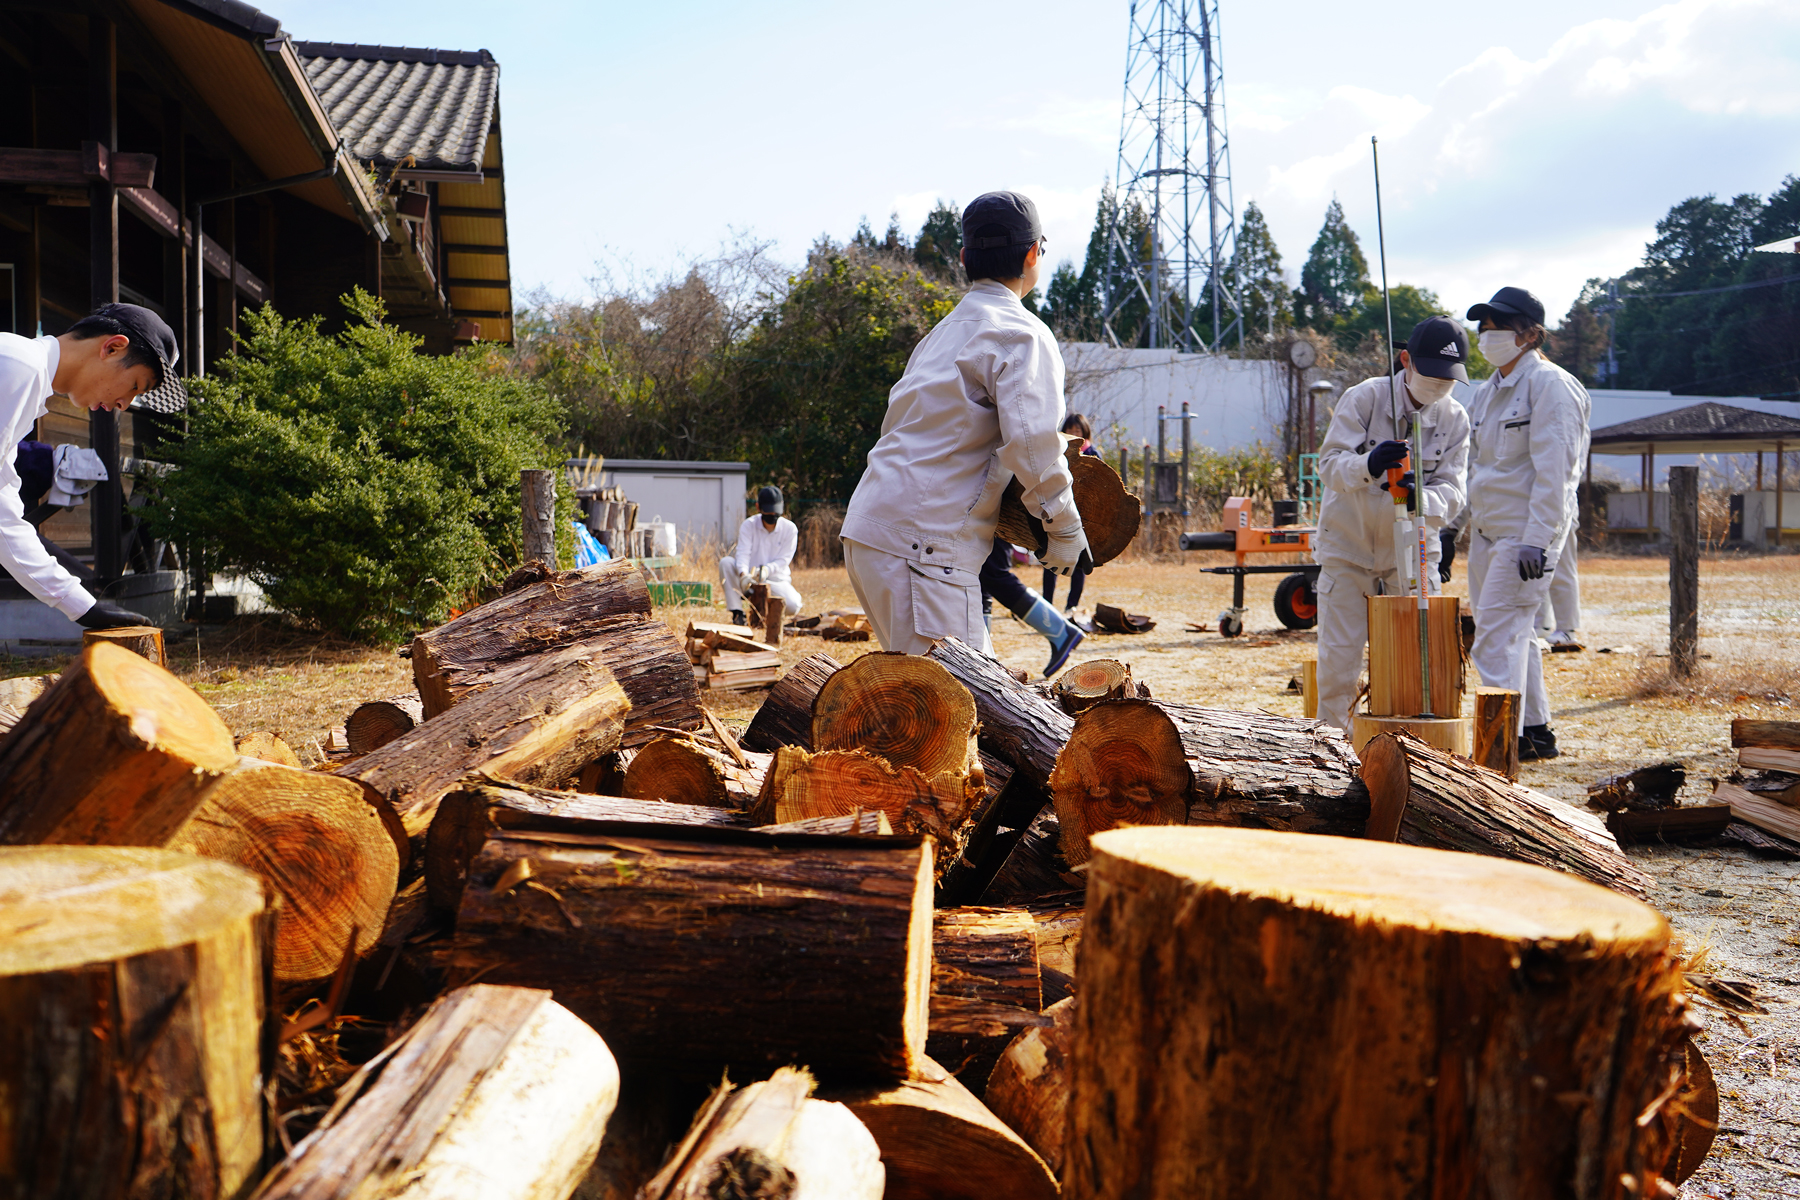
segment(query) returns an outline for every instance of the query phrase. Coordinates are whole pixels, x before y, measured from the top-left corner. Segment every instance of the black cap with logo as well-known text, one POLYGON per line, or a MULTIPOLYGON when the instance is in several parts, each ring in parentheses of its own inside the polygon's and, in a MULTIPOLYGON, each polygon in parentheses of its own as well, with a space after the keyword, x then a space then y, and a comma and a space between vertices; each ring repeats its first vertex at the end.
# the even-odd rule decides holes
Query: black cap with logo
POLYGON ((760 514, 778 515, 783 512, 783 495, 778 487, 770 485, 762 487, 759 491, 757 499, 757 509, 760 514))
POLYGON ((1545 310, 1541 301, 1526 289, 1508 286, 1499 289, 1487 303, 1474 305, 1466 312, 1467 319, 1477 321, 1490 320, 1505 326, 1514 318, 1523 317, 1538 325, 1544 324, 1545 310))
POLYGON ((1468 337, 1462 325, 1445 314, 1428 318, 1416 325, 1405 347, 1413 369, 1423 376, 1467 382, 1468 378, 1465 365, 1469 355, 1468 337))
POLYGON ((172 413, 185 410, 188 393, 173 368, 179 359, 179 347, 174 332, 162 318, 147 308, 127 303, 113 303, 100 306, 90 316, 112 322, 134 346, 148 347, 157 362, 157 382, 152 388, 136 397, 132 406, 162 413, 172 413))
POLYGON ((1044 235, 1036 207, 1029 198, 1013 191, 998 191, 983 194, 970 203, 962 215, 963 245, 969 249, 987 249, 999 247, 1026 245, 1037 241, 1044 235))

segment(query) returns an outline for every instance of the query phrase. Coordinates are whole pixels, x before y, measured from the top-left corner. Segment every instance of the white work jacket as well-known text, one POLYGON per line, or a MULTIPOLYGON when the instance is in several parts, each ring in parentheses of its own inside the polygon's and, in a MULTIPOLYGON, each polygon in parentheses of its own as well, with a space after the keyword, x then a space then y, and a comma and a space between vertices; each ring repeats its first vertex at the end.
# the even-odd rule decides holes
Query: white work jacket
POLYGON ((77 580, 48 553, 33 526, 25 520, 20 478, 16 465, 17 444, 31 435, 35 421, 47 412, 47 401, 53 393, 53 379, 60 360, 60 345, 54 337, 27 338, 0 332, 0 564, 36 598, 74 620, 85 614, 96 601, 77 580))
MULTIPOLYGON (((1346 390, 1336 405, 1319 456, 1318 471, 1324 493, 1313 556, 1317 562, 1350 564, 1364 570, 1383 572, 1396 569, 1394 542, 1395 508, 1391 494, 1380 486, 1386 478, 1370 476, 1367 461, 1370 451, 1386 440, 1408 440, 1414 406, 1405 389, 1405 372, 1396 374, 1392 384, 1404 414, 1397 428, 1387 377, 1371 378, 1346 390)), ((1414 464, 1421 509, 1430 528, 1442 527, 1464 506, 1470 415, 1453 397, 1446 397, 1415 411, 1420 412, 1423 465, 1414 464)), ((1442 553, 1436 536, 1428 538, 1428 553, 1435 563, 1442 553)))
POLYGON ((1026 511, 1049 523, 1066 512, 1075 517, 1072 482, 1059 430, 1064 418, 1064 364, 1053 333, 1008 288, 989 279, 976 282, 954 310, 919 343, 892 391, 881 433, 849 504, 841 536, 915 563, 930 574, 970 586, 991 551, 1002 495, 1013 477, 1022 483, 1026 511))
POLYGON ((1468 525, 1491 540, 1507 538, 1554 552, 1574 523, 1576 490, 1589 446, 1590 397, 1578 379, 1531 350, 1505 379, 1497 372, 1481 384, 1473 400, 1468 525))
POLYGON ((745 572, 767 565, 766 581, 784 583, 790 581, 790 566, 797 549, 797 526, 785 517, 778 517, 774 530, 765 530, 760 515, 754 515, 741 522, 733 555, 737 570, 745 572))

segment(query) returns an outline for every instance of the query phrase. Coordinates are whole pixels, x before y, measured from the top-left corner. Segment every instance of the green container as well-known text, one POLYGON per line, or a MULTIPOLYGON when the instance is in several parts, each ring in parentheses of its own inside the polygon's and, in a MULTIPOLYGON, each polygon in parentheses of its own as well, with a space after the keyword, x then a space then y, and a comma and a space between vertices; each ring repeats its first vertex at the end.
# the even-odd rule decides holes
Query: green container
POLYGON ((666 606, 687 606, 712 607, 712 586, 709 582, 682 581, 652 582, 646 583, 653 605, 666 606))

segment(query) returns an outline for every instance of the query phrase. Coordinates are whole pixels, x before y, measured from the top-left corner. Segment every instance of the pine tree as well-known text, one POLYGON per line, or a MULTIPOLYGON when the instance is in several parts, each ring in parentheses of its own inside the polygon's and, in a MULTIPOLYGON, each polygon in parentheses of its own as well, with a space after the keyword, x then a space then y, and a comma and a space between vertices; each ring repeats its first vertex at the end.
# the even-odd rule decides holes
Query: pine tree
POLYGON ((947 204, 940 199, 927 217, 913 246, 913 259, 923 269, 943 279, 960 279, 960 254, 962 247, 961 217, 960 210, 953 202, 947 204))
POLYGON ((875 250, 880 244, 874 234, 868 218, 864 215, 850 241, 849 245, 865 250, 875 250))
MULTIPOLYGON (((1106 341, 1108 266, 1124 267, 1126 261, 1112 241, 1116 221, 1119 240, 1142 262, 1149 257, 1149 219, 1140 204, 1121 209, 1115 191, 1107 184, 1097 205, 1096 218, 1079 275, 1066 259, 1053 273, 1044 308, 1045 319, 1063 340, 1106 341)), ((1130 284, 1112 300, 1117 310, 1111 316, 1111 328, 1120 345, 1137 346, 1145 336, 1147 304, 1130 284)))
POLYGON ((1340 202, 1334 197, 1326 211, 1324 221, 1301 273, 1301 287, 1294 297, 1294 324, 1323 329, 1328 328, 1339 317, 1350 312, 1360 304, 1371 285, 1368 264, 1355 233, 1348 227, 1340 202))
POLYGON ((1239 287, 1247 342, 1268 337, 1291 326, 1292 294, 1284 279, 1281 256, 1260 207, 1253 200, 1246 205, 1238 228, 1235 251, 1228 269, 1239 287))

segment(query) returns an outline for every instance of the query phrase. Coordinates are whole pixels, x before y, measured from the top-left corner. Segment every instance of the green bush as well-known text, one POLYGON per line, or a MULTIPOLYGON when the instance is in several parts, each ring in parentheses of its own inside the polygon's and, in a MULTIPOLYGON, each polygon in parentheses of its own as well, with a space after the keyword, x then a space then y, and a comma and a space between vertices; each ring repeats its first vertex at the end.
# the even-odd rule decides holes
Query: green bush
POLYGON ((354 320, 336 337, 320 333, 318 317, 288 322, 270 307, 246 314, 238 346, 211 377, 193 382, 188 437, 163 453, 178 469, 165 478, 156 519, 171 536, 202 548, 212 569, 242 571, 264 588, 273 603, 300 620, 354 639, 388 643, 437 620, 520 557, 519 470, 556 465, 560 419, 556 403, 535 383, 486 370, 479 358, 422 356, 418 338, 385 323, 381 302, 359 289, 343 299, 354 320))

